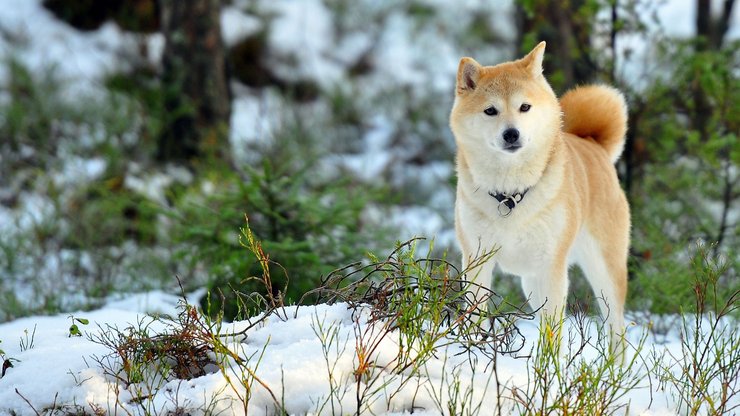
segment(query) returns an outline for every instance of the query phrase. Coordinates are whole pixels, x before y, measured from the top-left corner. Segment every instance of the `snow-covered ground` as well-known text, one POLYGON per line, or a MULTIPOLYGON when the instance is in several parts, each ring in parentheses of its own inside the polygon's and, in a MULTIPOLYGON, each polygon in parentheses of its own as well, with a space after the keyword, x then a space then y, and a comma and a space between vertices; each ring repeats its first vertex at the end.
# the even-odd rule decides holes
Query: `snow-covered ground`
MULTIPOLYGON (((388 415, 401 414, 434 415, 451 413, 445 406, 455 404, 455 414, 493 414, 500 404, 503 414, 518 414, 513 392, 532 395, 533 360, 527 358, 534 350, 538 336, 537 325, 531 321, 518 322, 526 343, 517 355, 498 355, 495 374, 491 361, 480 355, 474 360, 458 342, 442 348, 417 371, 390 371, 399 352, 398 331, 387 332, 382 323, 368 324, 367 308, 351 309, 344 302, 332 305, 292 307, 279 311, 237 339, 227 339, 226 346, 246 360, 255 377, 247 379, 252 388, 247 410, 250 415, 275 414, 277 405, 266 386, 288 414, 355 414, 360 393, 362 414, 388 415), (369 351, 370 370, 357 384, 358 354, 364 348, 369 351), (501 401, 497 401, 496 379, 500 383, 501 401)), ((142 312, 176 316, 178 299, 159 291, 110 302, 100 310, 73 313, 74 317, 90 320, 88 325, 78 324, 84 336, 69 337, 70 315, 25 318, 0 325, 0 346, 13 364, 0 381, 0 415, 31 415, 49 410, 66 411, 103 409, 107 414, 214 414, 242 414, 246 389, 238 381, 244 372, 234 365, 234 373, 228 370, 234 386, 214 367, 210 373, 187 380, 145 381, 128 385, 104 372, 96 360, 112 354, 111 350, 91 340, 96 334, 116 328, 124 332, 126 327, 147 327, 152 335, 165 326, 142 312)), ((677 391, 660 383, 652 370, 656 360, 668 363, 682 356, 679 337, 672 333, 658 339, 649 335, 635 366, 628 372, 625 383, 635 382, 615 404, 624 406, 618 413, 636 415, 677 415, 677 391)), ((628 340, 636 346, 647 330, 644 326, 633 324, 628 330, 628 340)), ((598 351, 591 344, 579 357, 587 363, 597 362, 598 351)), ((245 321, 223 326, 222 333, 241 330, 249 324, 245 321)), ((568 319, 564 334, 578 334, 576 319, 568 319)), ((566 336, 570 348, 579 345, 580 337, 566 336)), ((586 333, 594 339, 599 338, 591 324, 586 333)), ((120 361, 113 360, 113 370, 120 369, 120 361)), ((740 397, 735 397, 733 405, 740 405, 740 397)), ((679 367, 673 370, 681 378, 679 367)))

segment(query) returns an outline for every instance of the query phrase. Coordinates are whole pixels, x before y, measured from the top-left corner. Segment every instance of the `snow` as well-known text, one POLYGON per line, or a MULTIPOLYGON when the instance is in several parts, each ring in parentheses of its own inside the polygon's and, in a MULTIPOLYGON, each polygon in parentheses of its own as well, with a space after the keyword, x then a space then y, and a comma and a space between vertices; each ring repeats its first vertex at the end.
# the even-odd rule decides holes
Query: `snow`
MULTIPOLYGON (((400 230, 402 234, 422 237, 423 236, 436 236, 435 240, 437 244, 443 247, 448 247, 455 243, 454 237, 454 232, 446 232, 447 230, 444 217, 437 212, 430 208, 425 206, 410 206, 406 207, 398 207, 391 210, 390 222, 400 230)), ((424 252, 424 247, 420 249, 424 252)))
POLYGON ((107 166, 106 160, 102 158, 96 157, 89 159, 71 155, 65 159, 65 164, 61 172, 52 176, 55 185, 61 187, 75 183, 83 183, 92 181, 100 177, 104 172, 107 166))
POLYGON ((275 63, 275 71, 290 79, 315 79, 323 86, 328 87, 336 83, 341 77, 343 70, 343 66, 331 59, 330 55, 335 39, 331 16, 327 8, 321 0, 306 0, 299 2, 288 0, 277 0, 267 3, 266 10, 276 15, 268 39, 270 47, 278 57, 279 61, 275 63))
MULTIPOLYGON (((384 327, 382 322, 368 323, 369 311, 367 305, 353 309, 343 302, 332 305, 289 307, 279 310, 242 336, 225 338, 228 348, 247 361, 255 376, 248 406, 249 415, 273 414, 275 404, 265 384, 289 414, 349 414, 357 410, 355 373, 360 346, 373 347, 370 358, 374 365, 369 376, 362 379, 358 387, 366 396, 361 408, 363 414, 391 415, 406 414, 435 415, 440 413, 438 403, 453 403, 453 386, 468 392, 467 406, 479 406, 488 413, 496 407, 496 389, 490 360, 481 355, 472 360, 459 343, 443 346, 415 373, 408 371, 392 372, 399 350, 399 332, 384 327)), ((240 397, 245 397, 245 388, 238 384, 232 388, 215 366, 207 374, 187 380, 176 379, 126 385, 106 374, 97 362, 112 352, 91 339, 112 328, 147 327, 150 334, 164 329, 166 325, 144 313, 176 316, 178 298, 161 292, 151 292, 109 302, 102 309, 47 317, 29 317, 0 325, 0 347, 14 364, 0 380, 0 415, 31 415, 44 408, 78 405, 90 412, 95 408, 139 415, 146 409, 160 415, 181 408, 192 414, 201 414, 206 409, 244 414, 240 397), (71 316, 90 320, 89 325, 79 325, 84 337, 68 337, 71 316), (139 402, 137 396, 142 390, 151 395, 139 402)), ((502 396, 504 414, 512 410, 511 388, 526 392, 530 382, 532 361, 527 355, 533 354, 538 333, 537 323, 519 320, 518 324, 526 341, 520 355, 497 355, 497 376, 504 388, 502 396)), ((662 388, 639 363, 632 374, 637 384, 619 403, 629 405, 629 414, 660 415, 677 415, 675 392, 662 388)), ((640 363, 649 363, 655 358, 665 360, 681 356, 679 337, 674 332, 658 337, 648 334, 648 342, 640 351, 640 363)), ((578 320, 571 317, 565 323, 563 356, 580 343, 578 320)), ((632 324, 626 336, 634 346, 646 332, 646 327, 632 324)), ((589 345, 582 354, 587 363, 597 358, 599 350, 589 345)), ((249 323, 245 321, 223 326, 222 333, 241 330, 249 323)), ((226 371, 232 378, 241 376, 242 371, 227 359, 226 371)), ((598 339, 596 325, 586 320, 588 337, 598 339)))
POLYGON ((37 194, 29 192, 22 192, 18 198, 20 209, 11 210, 4 207, 0 208, 0 219, 4 219, 0 223, 0 230, 8 233, 25 231, 30 229, 35 226, 40 224, 54 212, 53 204, 47 199, 37 194))
MULTIPOLYGON (((82 338, 71 338, 67 336, 71 321, 67 314, 56 317, 28 318, 21 319, 5 324, 0 332, 4 341, 2 345, 8 355, 19 359, 1 380, 0 394, 1 414, 17 408, 23 415, 32 410, 27 405, 17 406, 24 402, 21 395, 41 408, 51 405, 54 400, 61 404, 84 403, 88 400, 95 400, 96 393, 101 393, 101 386, 95 383, 100 376, 97 372, 88 368, 88 361, 95 355, 104 355, 108 352, 103 346, 89 342, 81 342, 82 338), (29 348, 21 353, 20 348, 5 344, 12 339, 28 340, 29 348), (17 367, 23 370, 16 372, 17 367), (46 402, 50 398, 52 402, 46 402)), ((150 309, 140 308, 134 310, 111 307, 97 311, 71 314, 89 319, 92 325, 103 325, 137 321, 139 311, 148 310, 173 312, 173 307, 165 302, 167 295, 158 300, 163 303, 150 309)), ((101 400, 106 398, 107 390, 104 395, 98 396, 101 400)), ((150 294, 154 299, 157 294, 150 294)))
MULTIPOLYGON (((645 2, 638 5, 639 13, 647 24, 647 34, 623 34, 617 38, 618 55, 622 57, 617 64, 617 73, 625 80, 638 88, 644 88, 663 72, 659 67, 659 63, 656 57, 657 51, 655 43, 646 42, 646 39, 654 39, 662 35, 680 39, 689 37, 694 35, 696 31, 696 3, 692 0, 672 0, 663 2, 645 2), (650 24, 653 17, 658 24, 650 24)), ((730 22, 730 29, 726 35, 727 41, 740 38, 740 12, 738 7, 734 7, 730 22)), ((712 2, 712 13, 718 16, 721 2, 712 2)))
POLYGON ((227 6, 222 9, 221 18, 222 37, 225 45, 232 46, 251 35, 256 33, 264 27, 260 20, 243 12, 241 9, 233 6, 227 6))
POLYGON ((235 160, 242 162, 249 161, 249 147, 258 144, 264 145, 271 143, 279 122, 275 116, 280 105, 278 99, 270 94, 262 94, 252 93, 248 91, 235 98, 232 102, 232 109, 229 133, 229 140, 234 153, 235 160))
MULTIPOLYGON (((54 17, 52 13, 42 7, 39 0, 0 0, 0 25, 5 33, 11 36, 0 36, 0 51, 21 61, 33 72, 42 73, 51 70, 65 82, 70 98, 83 94, 95 93, 97 83, 103 75, 127 67, 131 55, 121 55, 121 51, 131 51, 135 49, 140 36, 124 32, 113 23, 106 23, 99 30, 88 32, 71 31, 69 26, 54 17)), ((0 79, 4 80, 7 75, 0 73, 0 79)))
MULTIPOLYGON (((382 177, 383 173, 393 161, 394 154, 390 148, 390 143, 395 132, 391 122, 384 117, 379 116, 370 121, 370 129, 362 138, 362 148, 367 151, 357 154, 330 155, 327 159, 326 163, 350 172, 356 177, 367 181, 371 181, 375 178, 382 177)), ((331 165, 325 167, 331 170, 331 165)))
POLYGON ((168 165, 163 172, 145 173, 140 172, 140 167, 134 163, 131 166, 131 170, 124 180, 125 187, 147 197, 151 200, 160 203, 163 207, 168 205, 165 190, 174 183, 189 184, 193 179, 193 175, 184 167, 168 165))

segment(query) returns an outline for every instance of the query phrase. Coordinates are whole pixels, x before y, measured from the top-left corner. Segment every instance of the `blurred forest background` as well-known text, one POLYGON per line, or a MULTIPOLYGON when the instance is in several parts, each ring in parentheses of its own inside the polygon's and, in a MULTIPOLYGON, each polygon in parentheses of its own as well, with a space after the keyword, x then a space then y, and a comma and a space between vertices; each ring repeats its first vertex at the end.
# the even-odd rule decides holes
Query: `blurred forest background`
MULTIPOLYGON (((187 291, 202 287, 225 293, 227 317, 237 312, 232 291, 265 290, 247 277, 260 274, 255 257, 240 244, 240 228, 248 223, 272 259, 284 267, 273 270, 274 291, 286 289, 287 300, 295 301, 330 271, 374 253, 383 254, 397 241, 424 235, 434 255, 459 256, 453 237, 454 141, 447 125, 458 58, 470 55, 487 65, 521 56, 540 40, 548 41, 544 71, 558 95, 581 83, 605 82, 622 89, 630 105, 630 121, 626 150, 617 167, 632 207, 633 223, 629 310, 662 314, 691 309, 698 270, 710 269, 722 292, 740 288, 739 227, 740 123, 738 6, 732 1, 571 0, 556 2, 537 0, 499 1, 229 0, 25 0, 0 12, 0 41, 3 53, 0 74, 0 322, 28 315, 94 307, 117 293, 158 289, 177 291, 177 275, 187 291)), ((497 279, 497 291, 521 297, 512 279, 497 279)), ((588 292, 576 275, 574 298, 582 299, 588 292)))

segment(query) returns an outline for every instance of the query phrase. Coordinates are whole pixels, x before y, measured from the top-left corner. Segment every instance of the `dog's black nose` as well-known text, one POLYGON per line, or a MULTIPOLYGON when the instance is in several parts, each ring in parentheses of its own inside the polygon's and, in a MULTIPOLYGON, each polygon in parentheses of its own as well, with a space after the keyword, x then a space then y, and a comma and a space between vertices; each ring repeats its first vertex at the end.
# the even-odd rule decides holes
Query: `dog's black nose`
POLYGON ((513 128, 507 128, 503 133, 503 137, 506 143, 512 144, 519 140, 519 132, 517 129, 513 128))

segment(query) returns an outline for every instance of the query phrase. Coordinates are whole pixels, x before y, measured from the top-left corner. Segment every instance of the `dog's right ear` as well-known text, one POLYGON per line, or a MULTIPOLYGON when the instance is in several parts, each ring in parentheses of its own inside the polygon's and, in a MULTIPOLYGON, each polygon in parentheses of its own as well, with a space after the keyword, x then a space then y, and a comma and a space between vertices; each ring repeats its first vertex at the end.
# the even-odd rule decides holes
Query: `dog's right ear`
POLYGON ((459 64, 457 76, 457 83, 456 90, 458 94, 473 91, 477 85, 480 77, 481 65, 473 59, 468 57, 463 57, 459 64))
POLYGON ((538 77, 542 75, 543 71, 543 59, 546 45, 546 41, 541 41, 538 45, 533 48, 527 55, 520 60, 531 74, 534 77, 538 77))

